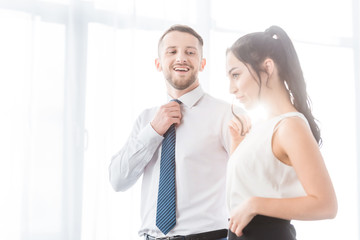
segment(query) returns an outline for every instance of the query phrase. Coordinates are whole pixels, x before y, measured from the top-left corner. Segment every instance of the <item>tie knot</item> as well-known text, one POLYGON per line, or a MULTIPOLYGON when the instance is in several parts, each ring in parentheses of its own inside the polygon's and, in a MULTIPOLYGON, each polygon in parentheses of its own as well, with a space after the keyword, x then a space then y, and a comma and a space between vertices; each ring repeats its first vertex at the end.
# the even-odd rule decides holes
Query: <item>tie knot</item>
POLYGON ((182 104, 183 103, 179 100, 177 99, 173 99, 170 101, 174 101, 178 103, 178 104, 182 104))

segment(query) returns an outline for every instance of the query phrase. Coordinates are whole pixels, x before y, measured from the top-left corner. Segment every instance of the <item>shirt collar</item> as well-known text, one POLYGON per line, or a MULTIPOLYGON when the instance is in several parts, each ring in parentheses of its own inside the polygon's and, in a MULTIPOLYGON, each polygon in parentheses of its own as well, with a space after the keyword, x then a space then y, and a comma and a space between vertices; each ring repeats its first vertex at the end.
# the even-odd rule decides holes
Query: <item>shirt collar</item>
MULTIPOLYGON (((183 104, 189 108, 192 108, 200 99, 204 94, 204 92, 200 85, 191 91, 185 94, 178 98, 182 103, 183 104)), ((170 98, 172 97, 168 96, 169 99, 172 99, 170 98)))

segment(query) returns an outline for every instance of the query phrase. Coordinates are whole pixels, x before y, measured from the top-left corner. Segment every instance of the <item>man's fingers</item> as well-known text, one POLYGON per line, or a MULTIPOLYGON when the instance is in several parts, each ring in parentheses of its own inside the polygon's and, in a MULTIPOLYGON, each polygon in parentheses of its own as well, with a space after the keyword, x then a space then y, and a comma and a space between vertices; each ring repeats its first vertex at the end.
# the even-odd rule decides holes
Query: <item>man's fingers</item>
POLYGON ((178 102, 174 101, 171 101, 166 104, 162 106, 169 107, 180 107, 180 104, 178 102))
POLYGON ((180 104, 176 102, 172 101, 168 103, 161 106, 155 116, 151 123, 151 125, 156 132, 160 135, 163 135, 169 128, 172 124, 174 124, 179 125, 182 117, 180 104))

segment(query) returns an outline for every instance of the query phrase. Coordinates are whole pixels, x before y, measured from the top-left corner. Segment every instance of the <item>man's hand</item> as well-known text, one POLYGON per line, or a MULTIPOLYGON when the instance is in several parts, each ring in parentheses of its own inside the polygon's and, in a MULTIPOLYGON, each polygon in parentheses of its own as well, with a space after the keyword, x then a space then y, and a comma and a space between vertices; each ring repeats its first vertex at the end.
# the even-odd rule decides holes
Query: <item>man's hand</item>
POLYGON ((179 125, 181 121, 181 111, 180 104, 175 101, 171 101, 171 102, 161 106, 158 110, 154 118, 150 123, 153 128, 159 135, 163 136, 172 124, 174 124, 179 125))

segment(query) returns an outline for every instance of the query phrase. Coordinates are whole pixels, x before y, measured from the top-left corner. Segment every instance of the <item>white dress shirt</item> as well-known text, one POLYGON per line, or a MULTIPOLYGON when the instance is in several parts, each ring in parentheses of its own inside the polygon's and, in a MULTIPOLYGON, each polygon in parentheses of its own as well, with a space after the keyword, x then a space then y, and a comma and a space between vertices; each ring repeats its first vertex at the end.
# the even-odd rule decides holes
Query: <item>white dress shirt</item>
MULTIPOLYGON (((181 123, 176 129, 176 175, 177 217, 175 226, 166 236, 185 235, 228 228, 228 213, 226 207, 226 168, 230 146, 230 137, 228 127, 228 123, 232 117, 230 104, 215 98, 205 93, 200 86, 192 91, 180 97, 182 117, 181 123)), ((150 122, 154 119, 158 107, 144 110, 137 120, 130 136, 126 144, 112 159, 110 166, 110 181, 115 191, 124 191, 133 185, 143 173, 141 200, 141 212, 142 224, 138 235, 148 234, 155 237, 160 237, 164 236, 155 225, 160 165, 161 146, 163 138, 151 127, 150 122)))

